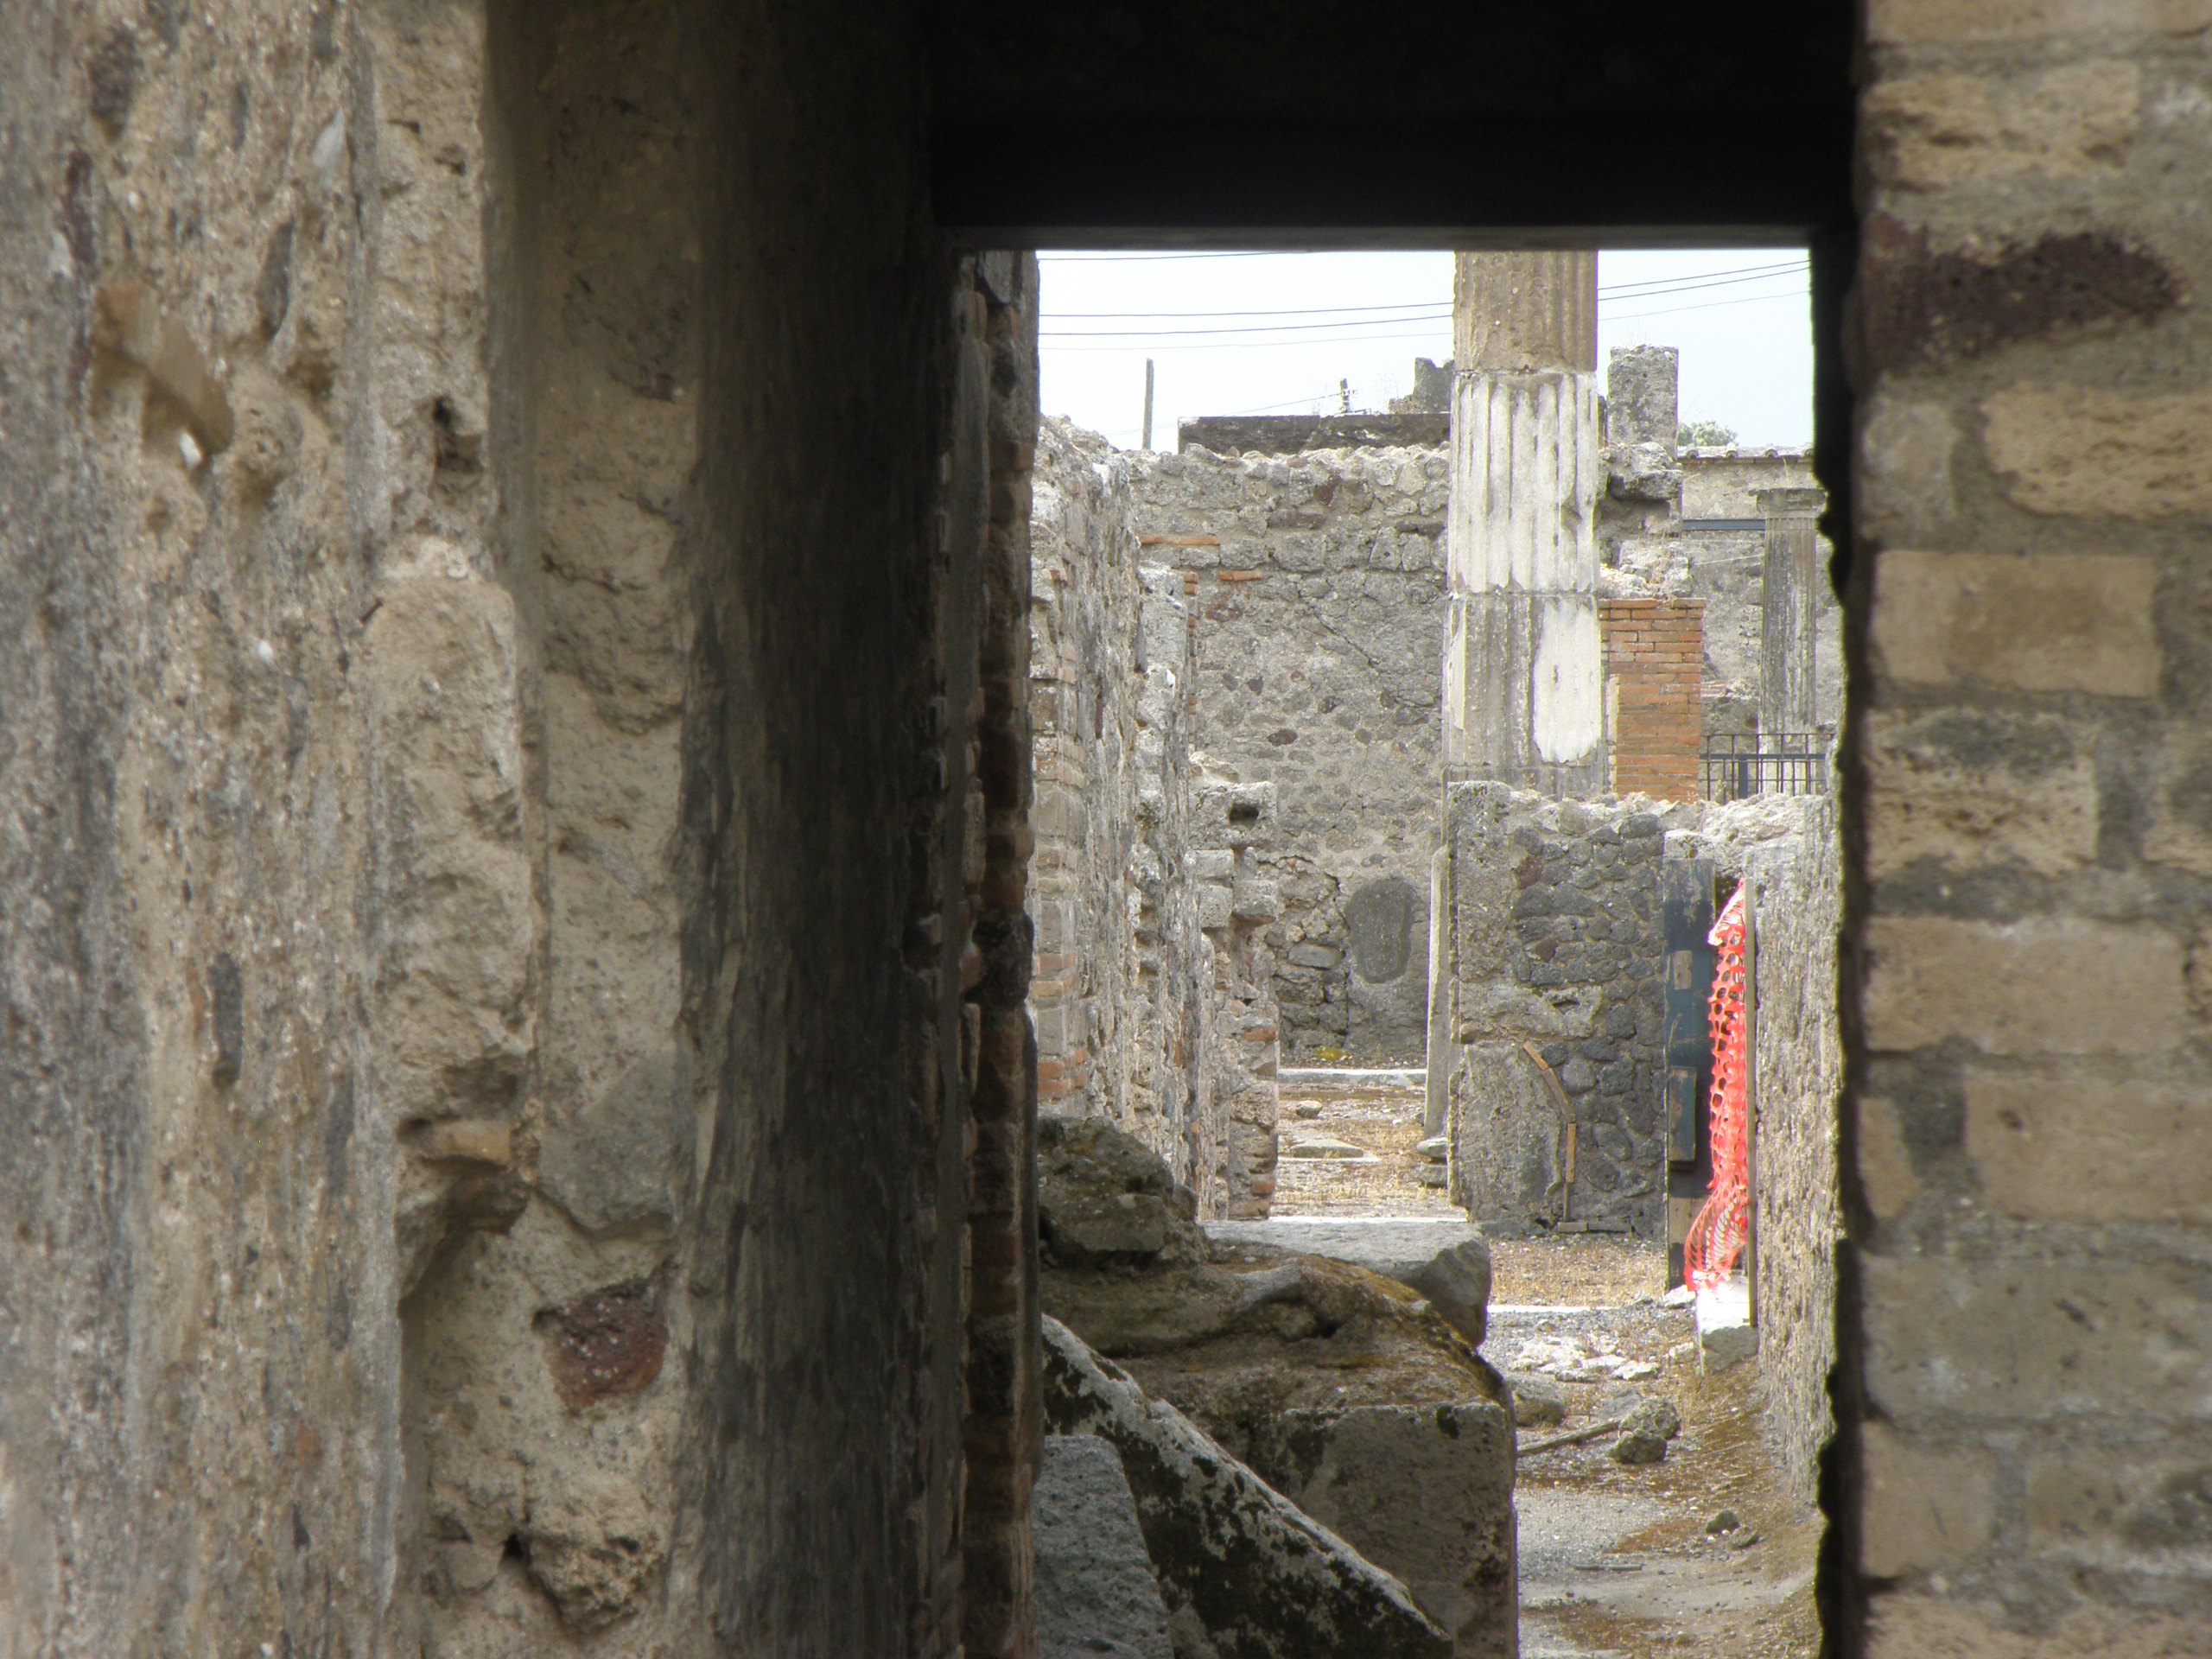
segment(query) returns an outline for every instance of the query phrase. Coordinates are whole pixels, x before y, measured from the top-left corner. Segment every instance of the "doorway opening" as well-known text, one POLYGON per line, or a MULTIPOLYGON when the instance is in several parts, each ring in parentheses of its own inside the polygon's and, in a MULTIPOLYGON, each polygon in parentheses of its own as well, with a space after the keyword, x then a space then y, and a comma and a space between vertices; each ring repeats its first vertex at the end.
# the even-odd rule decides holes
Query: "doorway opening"
MULTIPOLYGON (((1044 1307, 1070 1338, 1116 1363, 1404 1589, 1459 1652, 1815 1651, 1815 1479, 1834 1351, 1838 869, 1829 756, 1841 716, 1841 653, 1811 453, 1813 339, 1802 248, 1608 256, 1087 251, 1042 259, 1042 409, 1032 499, 1033 1014, 1039 1051, 1044 1307), (1519 284, 1545 285, 1560 360, 1498 345, 1519 284), (1715 1039, 1742 1107, 1715 1122, 1715 1039), (1452 1416, 1488 1402, 1493 1437, 1452 1416)), ((1175 1652, 1228 1636, 1177 1564, 1154 1562, 1175 1652)), ((1052 1456, 1038 1505, 1040 1574, 1054 1571, 1052 1456)), ((1172 1504, 1132 1473, 1136 1514, 1163 1527, 1172 1504)), ((1052 1413, 1047 1426, 1100 1433, 1091 1408, 1052 1413)))

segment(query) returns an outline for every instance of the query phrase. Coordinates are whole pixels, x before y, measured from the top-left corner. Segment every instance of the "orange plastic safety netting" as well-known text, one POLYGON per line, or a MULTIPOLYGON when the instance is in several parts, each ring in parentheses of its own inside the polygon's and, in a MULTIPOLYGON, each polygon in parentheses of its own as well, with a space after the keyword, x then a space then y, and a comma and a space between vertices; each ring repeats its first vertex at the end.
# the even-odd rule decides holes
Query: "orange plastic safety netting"
POLYGON ((1708 1111, 1712 1175, 1709 1194, 1690 1226, 1684 1247, 1684 1281, 1694 1289, 1708 1288, 1723 1281, 1739 1259, 1746 1241, 1749 1219, 1747 1055, 1744 995, 1745 912, 1740 890, 1727 904, 1708 937, 1717 956, 1708 1014, 1714 1064, 1708 1111))

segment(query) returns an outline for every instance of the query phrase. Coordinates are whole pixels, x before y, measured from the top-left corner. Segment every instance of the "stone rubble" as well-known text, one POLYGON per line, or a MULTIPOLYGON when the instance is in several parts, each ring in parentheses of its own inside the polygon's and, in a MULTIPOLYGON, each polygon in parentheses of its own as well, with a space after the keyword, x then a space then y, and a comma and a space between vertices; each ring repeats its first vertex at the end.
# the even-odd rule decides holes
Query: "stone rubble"
POLYGON ((1118 1450, 1168 1616, 1177 1659, 1443 1659, 1452 1651, 1452 1639, 1417 1607, 1403 1586, 1309 1517, 1166 1402, 1151 1399, 1126 1374, 1102 1360, 1056 1319, 1044 1319, 1043 1402, 1047 1427, 1055 1434, 1091 1434, 1118 1450))

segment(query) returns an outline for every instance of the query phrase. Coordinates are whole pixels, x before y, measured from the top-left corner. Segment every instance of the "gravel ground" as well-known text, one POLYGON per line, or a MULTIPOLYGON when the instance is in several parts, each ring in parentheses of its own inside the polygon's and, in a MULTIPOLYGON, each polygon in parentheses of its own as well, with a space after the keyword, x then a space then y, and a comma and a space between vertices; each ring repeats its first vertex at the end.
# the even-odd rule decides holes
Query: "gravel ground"
MULTIPOLYGON (((1503 1370, 1519 1370, 1525 1353, 1548 1365, 1567 1401, 1564 1423, 1523 1429, 1524 1443, 1616 1416, 1624 1389, 1672 1402, 1683 1422, 1662 1463, 1629 1467, 1611 1460, 1607 1439, 1526 1455, 1517 1474, 1524 1659, 1675 1659, 1686 1653, 1750 1659, 1811 1659, 1821 1645, 1810 1587, 1820 1517, 1782 1491, 1760 1421, 1762 1402, 1755 1360, 1712 1377, 1698 1372, 1689 1313, 1662 1306, 1664 1249, 1612 1236, 1584 1236, 1492 1243, 1492 1306, 1484 1354, 1503 1370), (1626 1384, 1602 1372, 1641 1363, 1656 1373, 1626 1384), (1722 1510, 1734 1511, 1736 1528, 1708 1535, 1706 1523, 1722 1510)), ((1287 1079, 1281 1122, 1285 1150, 1301 1139, 1357 1149, 1357 1156, 1281 1159, 1274 1213, 1279 1216, 1462 1217, 1440 1190, 1420 1184, 1422 1098, 1419 1090, 1383 1090, 1287 1079)))

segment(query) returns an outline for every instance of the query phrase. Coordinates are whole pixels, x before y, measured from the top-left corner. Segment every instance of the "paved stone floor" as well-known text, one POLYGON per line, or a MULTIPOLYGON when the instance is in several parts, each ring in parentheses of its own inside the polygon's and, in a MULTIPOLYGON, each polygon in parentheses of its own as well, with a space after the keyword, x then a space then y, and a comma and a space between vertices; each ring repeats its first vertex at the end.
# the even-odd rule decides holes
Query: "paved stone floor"
MULTIPOLYGON (((1690 1313, 1662 1306, 1664 1251, 1629 1239, 1584 1236, 1560 1240, 1494 1241, 1492 1308, 1484 1355, 1503 1370, 1522 1370, 1524 1354, 1549 1369, 1568 1403, 1565 1423, 1522 1430, 1524 1443, 1603 1420, 1623 1384, 1608 1374, 1624 1365, 1652 1365, 1657 1373, 1629 1386, 1673 1401, 1684 1422, 1662 1463, 1629 1468, 1611 1461, 1604 1440, 1527 1455, 1517 1475, 1523 1659, 1673 1659, 1688 1653, 1742 1659, 1809 1659, 1820 1648, 1810 1587, 1819 1516, 1781 1490, 1759 1418, 1763 1405, 1755 1360, 1712 1377, 1697 1371, 1690 1313), (1738 1528, 1708 1535, 1706 1523, 1723 1509, 1735 1512, 1738 1528)), ((1301 1141, 1327 1155, 1281 1157, 1274 1214, 1337 1223, 1363 1217, 1465 1221, 1440 1189, 1420 1182, 1422 1094, 1414 1080, 1293 1076, 1283 1080, 1281 1126, 1287 1155, 1301 1141)))

